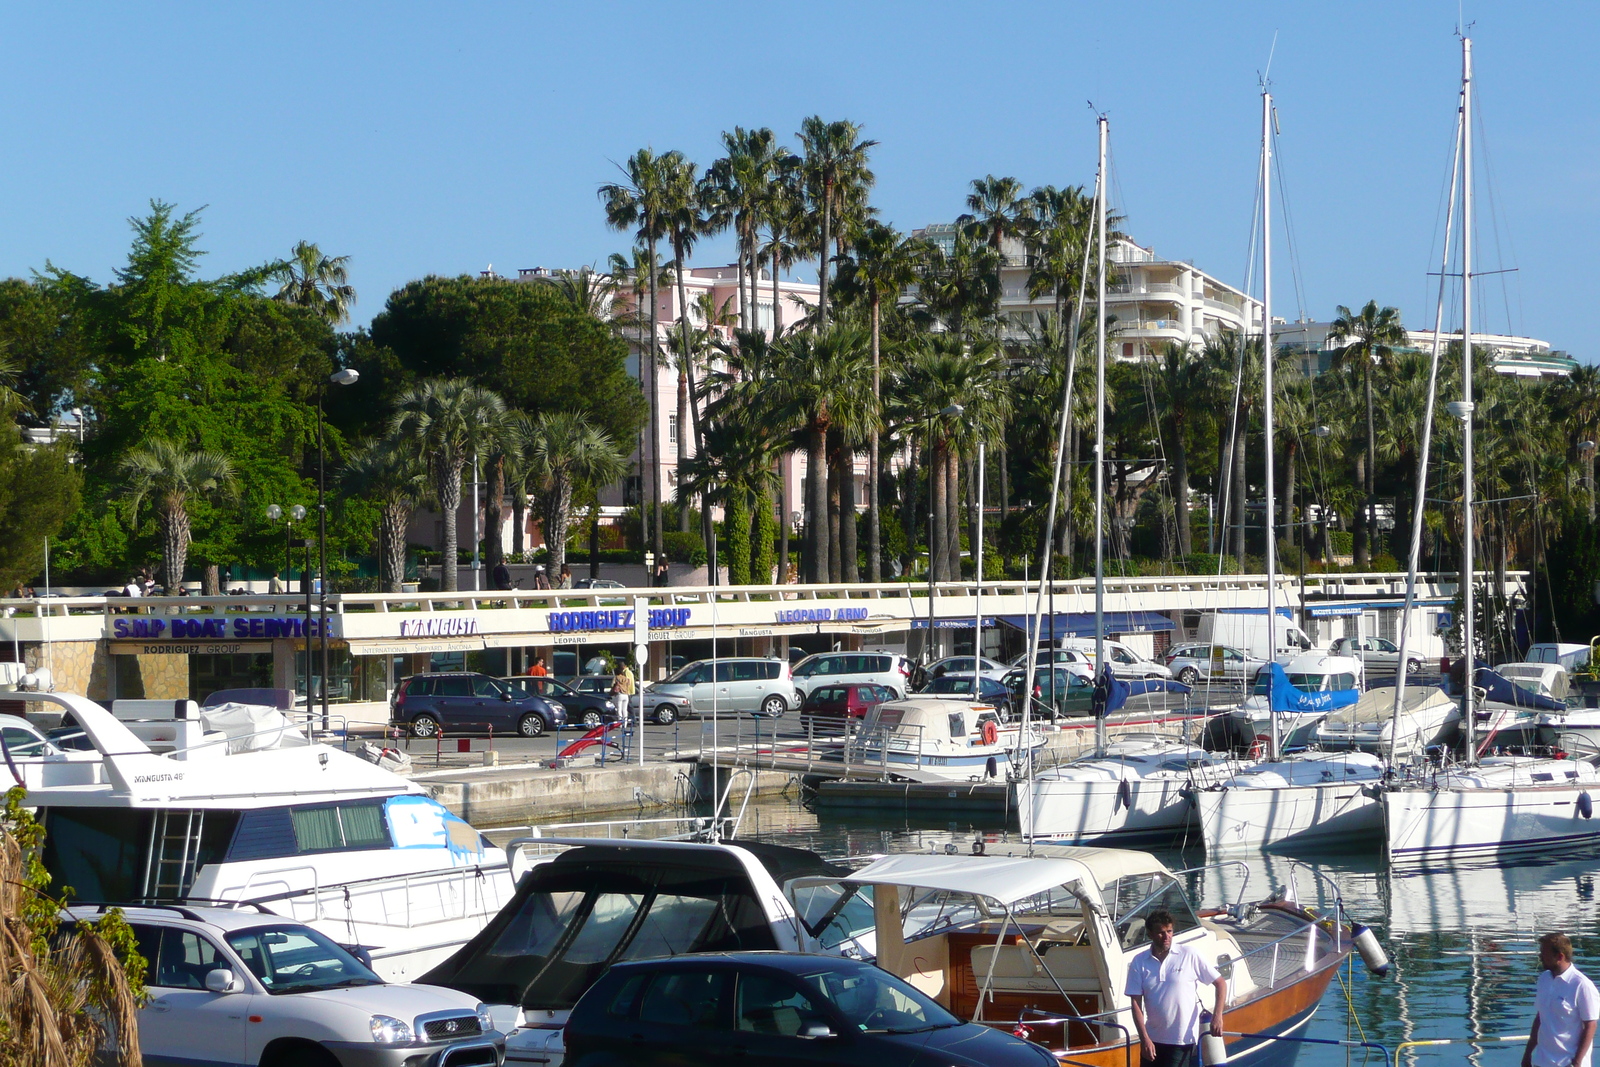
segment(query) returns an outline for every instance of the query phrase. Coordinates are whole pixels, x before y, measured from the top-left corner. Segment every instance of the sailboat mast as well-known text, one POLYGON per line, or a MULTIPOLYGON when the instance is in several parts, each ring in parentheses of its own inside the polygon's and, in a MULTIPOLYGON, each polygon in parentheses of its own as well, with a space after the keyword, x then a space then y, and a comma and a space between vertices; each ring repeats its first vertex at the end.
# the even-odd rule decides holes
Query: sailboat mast
MULTIPOLYGON (((1106 232, 1108 184, 1105 179, 1107 158, 1108 122, 1103 114, 1098 120, 1099 147, 1098 182, 1101 192, 1097 202, 1097 268, 1096 391, 1096 416, 1094 514, 1095 565, 1095 660, 1097 677, 1103 679, 1106 675, 1104 636, 1104 490, 1105 365, 1106 359, 1106 232)), ((1103 750, 1106 743, 1105 704, 1096 705, 1096 749, 1103 750)))
POLYGON ((1462 722, 1468 759, 1475 757, 1476 745, 1472 692, 1475 679, 1474 599, 1474 512, 1472 301, 1473 202, 1471 38, 1463 37, 1462 112, 1462 236, 1463 336, 1462 359, 1463 390, 1461 408, 1463 427, 1463 526, 1461 571, 1459 578, 1463 592, 1463 654, 1464 658, 1462 722))
MULTIPOLYGON (((1262 344, 1264 396, 1265 494, 1264 528, 1266 533, 1267 623, 1269 663, 1277 659, 1276 616, 1277 575, 1275 541, 1274 429, 1274 395, 1272 325, 1272 245, 1270 236, 1272 167, 1271 163, 1272 95, 1263 90, 1261 180, 1263 255, 1263 307, 1262 344)), ((1277 712, 1271 708, 1269 696, 1268 717, 1270 725, 1268 759, 1277 760, 1280 756, 1281 739, 1277 712)))

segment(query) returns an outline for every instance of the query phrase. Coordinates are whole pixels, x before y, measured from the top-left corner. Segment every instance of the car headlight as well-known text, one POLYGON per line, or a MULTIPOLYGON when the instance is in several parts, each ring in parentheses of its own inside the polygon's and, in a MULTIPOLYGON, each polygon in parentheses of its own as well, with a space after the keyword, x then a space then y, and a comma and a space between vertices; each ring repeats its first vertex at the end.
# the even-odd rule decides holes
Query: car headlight
POLYGON ((494 1021, 488 1005, 479 1002, 475 1009, 480 1028, 484 1032, 488 1032, 494 1029, 494 1021))
POLYGON ((370 1027, 373 1040, 377 1043, 385 1045, 398 1045, 409 1044, 415 1039, 410 1026, 404 1021, 385 1015, 373 1015, 370 1021, 370 1027))

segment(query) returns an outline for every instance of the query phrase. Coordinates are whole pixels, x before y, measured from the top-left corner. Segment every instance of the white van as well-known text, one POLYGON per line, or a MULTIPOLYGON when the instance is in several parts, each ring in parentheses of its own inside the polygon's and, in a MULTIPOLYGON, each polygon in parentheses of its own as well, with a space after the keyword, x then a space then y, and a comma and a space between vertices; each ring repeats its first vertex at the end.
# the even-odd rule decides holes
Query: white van
MULTIPOLYGON (((1165 664, 1141 656, 1125 643, 1107 638, 1104 642, 1105 653, 1115 674, 1122 679, 1170 679, 1173 671, 1165 664)), ((1092 664, 1095 653, 1095 640, 1091 638, 1065 638, 1058 641, 1058 647, 1081 651, 1092 664)))
POLYGON ((1266 660, 1274 659, 1282 663, 1314 647, 1308 636, 1288 618, 1280 614, 1270 632, 1265 611, 1249 612, 1217 611, 1201 616, 1198 639, 1201 643, 1233 646, 1252 656, 1266 660))
POLYGON ((1538 643, 1530 646, 1524 662, 1555 664, 1562 666, 1570 674, 1588 665, 1590 658, 1590 646, 1586 644, 1566 643, 1538 643))

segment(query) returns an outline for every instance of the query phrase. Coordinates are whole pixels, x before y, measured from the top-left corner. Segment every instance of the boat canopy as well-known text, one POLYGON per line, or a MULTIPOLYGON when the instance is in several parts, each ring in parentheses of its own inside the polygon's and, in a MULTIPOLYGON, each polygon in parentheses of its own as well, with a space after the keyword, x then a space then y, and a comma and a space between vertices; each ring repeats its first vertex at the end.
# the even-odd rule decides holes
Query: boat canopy
POLYGON ((861 885, 889 885, 962 893, 985 897, 1008 906, 1074 882, 1097 894, 1104 885, 1130 875, 1168 874, 1166 867, 1149 854, 1134 851, 1091 848, 1072 849, 1058 848, 1045 855, 968 856, 935 854, 909 854, 888 856, 846 877, 845 882, 861 885))
MULTIPOLYGON (((1351 706, 1334 711, 1323 721, 1330 726, 1350 726, 1367 723, 1386 723, 1393 717, 1394 687, 1386 686, 1367 691, 1351 706)), ((1408 686, 1403 696, 1401 714, 1411 716, 1433 708, 1453 706, 1454 701, 1442 688, 1435 686, 1408 686)))

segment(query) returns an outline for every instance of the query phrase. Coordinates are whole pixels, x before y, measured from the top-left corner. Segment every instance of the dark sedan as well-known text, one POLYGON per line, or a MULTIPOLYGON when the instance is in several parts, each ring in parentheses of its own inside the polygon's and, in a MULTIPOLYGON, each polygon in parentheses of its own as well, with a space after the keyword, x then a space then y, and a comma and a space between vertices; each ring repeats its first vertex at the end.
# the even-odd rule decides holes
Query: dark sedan
POLYGON ((868 963, 837 957, 775 952, 744 952, 723 954, 696 954, 618 963, 575 1004, 564 1031, 565 1062, 573 1067, 627 1064, 631 1067, 731 1067, 735 1064, 810 1065, 874 1067, 915 1062, 952 1067, 1042 1067, 1056 1062, 1044 1048, 1001 1030, 960 1020, 904 981, 868 963))
POLYGON ((391 724, 405 727, 415 737, 433 737, 442 733, 516 733, 527 738, 541 736, 549 727, 566 725, 566 711, 558 702, 528 693, 514 693, 498 679, 472 672, 450 672, 410 676, 396 690, 391 711, 391 724))
POLYGON ((513 692, 529 693, 555 701, 567 711, 567 722, 592 727, 615 721, 620 718, 613 701, 609 695, 592 692, 580 692, 549 676, 519 676, 500 678, 513 692))
MULTIPOLYGON (((1093 682, 1059 665, 1052 670, 1041 666, 1036 668, 1034 680, 1034 715, 1049 714, 1053 717, 1088 714, 1092 710, 1093 682), (1053 715, 1047 710, 1053 705, 1053 715)), ((1003 683, 1012 695, 1014 707, 1022 708, 1021 692, 1026 680, 1025 670, 1019 668, 1007 673, 1003 683)))
MULTIPOLYGON (((971 674, 945 674, 929 682, 919 695, 940 697, 973 696, 973 678, 971 674)), ((978 680, 980 684, 977 701, 993 706, 1003 717, 1008 713, 1011 703, 1011 691, 999 681, 980 675, 978 680)))

